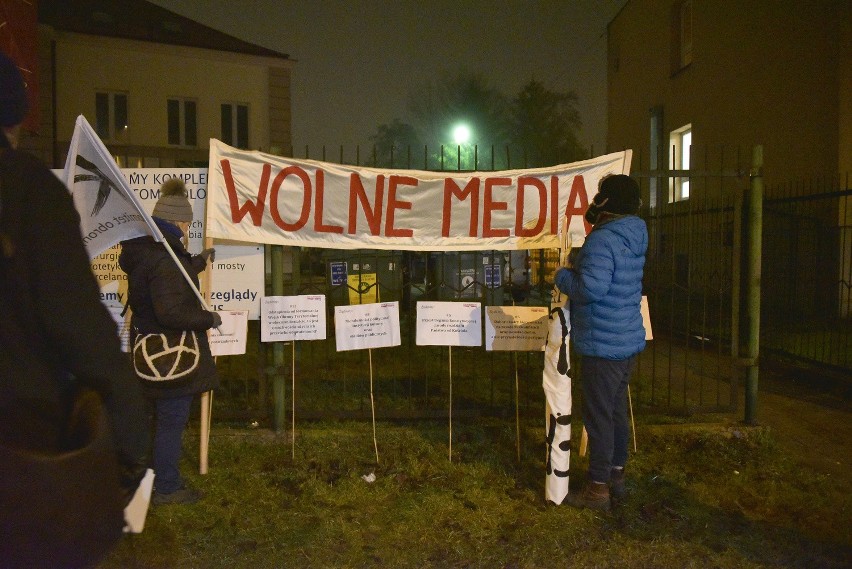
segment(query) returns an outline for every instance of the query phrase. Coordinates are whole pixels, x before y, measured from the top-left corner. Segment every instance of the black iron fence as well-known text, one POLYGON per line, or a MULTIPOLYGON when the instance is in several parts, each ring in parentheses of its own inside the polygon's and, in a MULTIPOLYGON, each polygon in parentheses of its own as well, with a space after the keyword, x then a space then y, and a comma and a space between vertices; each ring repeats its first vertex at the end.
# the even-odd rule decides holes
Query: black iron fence
MULTIPOLYGON (((545 405, 541 385, 543 353, 490 352, 483 349, 415 346, 416 302, 420 300, 474 300, 489 305, 549 306, 558 256, 557 250, 425 253, 362 250, 352 251, 289 248, 285 251, 284 294, 325 294, 328 304, 328 340, 285 344, 283 358, 274 363, 271 345, 261 343, 258 322, 250 322, 248 354, 219 360, 224 382, 216 397, 219 415, 255 420, 270 419, 274 399, 283 397, 298 417, 370 417, 372 392, 378 418, 421 418, 456 415, 540 416, 545 405), (375 300, 400 302, 401 346, 371 351, 336 352, 333 331, 333 306, 375 300), (341 262, 356 280, 339 280, 341 262)), ((658 169, 639 152, 634 155, 633 170, 648 201, 641 212, 648 224, 650 240, 645 279, 654 337, 641 357, 632 385, 632 403, 636 412, 691 413, 735 408, 743 374, 741 352, 744 330, 743 278, 745 221, 743 197, 750 185, 750 164, 737 152, 694 155, 689 172, 658 169), (688 181, 688 199, 674 199, 676 184, 688 181)), ((764 206, 762 356, 783 356, 850 372, 850 298, 852 235, 848 179, 844 189, 794 186, 786 192, 768 191, 764 206)), ((481 161, 477 150, 472 155, 478 169, 521 167, 507 151, 505 161, 481 161)), ((455 158, 432 166, 435 170, 469 169, 460 151, 455 158)), ((395 167, 420 168, 409 151, 390 157, 395 167)), ((421 158, 428 166, 431 155, 425 149, 421 158)))

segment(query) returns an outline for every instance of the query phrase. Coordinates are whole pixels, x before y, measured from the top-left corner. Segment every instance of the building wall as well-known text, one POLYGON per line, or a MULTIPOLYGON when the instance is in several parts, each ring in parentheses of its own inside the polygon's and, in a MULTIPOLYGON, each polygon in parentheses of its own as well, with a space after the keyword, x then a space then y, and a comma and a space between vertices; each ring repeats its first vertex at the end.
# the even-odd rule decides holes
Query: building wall
POLYGON ((608 27, 608 144, 611 149, 649 147, 651 108, 662 108, 664 134, 691 122, 694 148, 693 166, 700 166, 704 156, 711 156, 711 164, 723 145, 732 159, 738 146, 748 167, 753 144, 764 146, 764 171, 767 187, 793 180, 836 175, 839 169, 840 76, 847 82, 852 69, 841 66, 839 13, 843 2, 799 2, 792 0, 721 0, 692 2, 693 49, 691 65, 673 71, 670 54, 676 35, 673 31, 673 14, 681 1, 630 0, 608 27))
POLYGON ((95 127, 95 93, 100 91, 125 92, 128 97, 128 129, 112 139, 104 141, 110 150, 125 161, 127 166, 171 166, 181 161, 202 161, 207 159, 210 138, 221 138, 220 104, 227 103, 247 104, 249 108, 249 148, 269 151, 271 147, 288 148, 291 143, 290 86, 291 61, 286 59, 242 54, 53 31, 49 28, 41 27, 41 46, 42 74, 48 76, 42 89, 43 108, 51 111, 43 115, 40 144, 33 141, 32 146, 46 146, 45 137, 53 137, 56 155, 53 162, 62 162, 73 132, 76 117, 82 114, 95 127), (170 146, 168 142, 167 103, 168 98, 193 99, 197 104, 197 147, 191 148, 170 146))

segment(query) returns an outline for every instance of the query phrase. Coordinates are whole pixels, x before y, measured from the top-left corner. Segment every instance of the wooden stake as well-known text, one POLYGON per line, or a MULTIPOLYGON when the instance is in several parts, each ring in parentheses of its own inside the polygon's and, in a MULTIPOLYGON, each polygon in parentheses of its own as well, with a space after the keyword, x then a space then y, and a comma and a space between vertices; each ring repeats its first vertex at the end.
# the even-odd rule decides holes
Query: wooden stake
POLYGON ((517 459, 519 463, 521 459, 520 430, 519 411, 519 380, 518 371, 517 352, 513 352, 514 357, 515 379, 515 384, 516 430, 516 441, 517 459))
POLYGON ((295 339, 291 343, 292 348, 291 353, 291 365, 292 395, 291 394, 292 402, 292 406, 291 419, 292 423, 291 432, 291 458, 295 461, 295 385, 295 339))
POLYGON ((588 434, 585 426, 583 426, 580 443, 579 454, 581 457, 586 455, 588 443, 588 434))
POLYGON ((634 451, 635 453, 637 450, 637 446, 635 425, 633 411, 632 403, 632 399, 629 384, 627 388, 628 399, 632 430, 634 451))
POLYGON ((377 465, 379 462, 379 457, 377 445, 376 432, 375 406, 374 402, 373 387, 373 376, 372 353, 372 349, 368 349, 368 350, 370 381, 370 393, 372 416, 373 438, 377 465))
POLYGON ((448 459, 451 463, 452 459, 452 346, 448 346, 449 354, 449 434, 448 459))

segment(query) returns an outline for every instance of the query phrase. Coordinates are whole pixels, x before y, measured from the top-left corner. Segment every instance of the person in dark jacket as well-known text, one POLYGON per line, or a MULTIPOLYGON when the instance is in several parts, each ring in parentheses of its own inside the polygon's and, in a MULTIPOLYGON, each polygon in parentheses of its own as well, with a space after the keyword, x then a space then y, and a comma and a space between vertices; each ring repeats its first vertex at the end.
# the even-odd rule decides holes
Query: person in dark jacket
POLYGON ((612 495, 620 499, 625 493, 624 472, 628 451, 629 426, 626 391, 637 355, 645 348, 645 332, 640 311, 643 273, 648 240, 646 223, 637 216, 641 205, 639 185, 627 175, 614 175, 603 178, 598 191, 584 216, 593 227, 569 268, 559 268, 555 276, 556 286, 570 298, 571 341, 581 358, 580 378, 583 392, 583 418, 589 437, 589 482, 579 494, 568 496, 568 502, 575 506, 606 510, 610 508, 612 495))
POLYGON ((16 149, 28 106, 23 78, 12 60, 0 52, 0 286, 0 441, 4 457, 0 463, 0 566, 73 567, 94 564, 122 536, 124 504, 131 498, 145 472, 149 440, 144 398, 127 356, 121 351, 116 322, 100 300, 100 292, 81 236, 80 219, 67 189, 50 170, 34 156, 16 149), (109 478, 105 478, 82 441, 72 435, 81 393, 95 391, 103 402, 114 451, 118 459, 118 484, 114 460, 109 478), (94 509, 81 502, 93 486, 104 500, 94 509), (89 456, 73 473, 67 466, 81 456, 89 456), (57 465, 56 480, 51 483, 45 469, 57 465), (114 500, 107 496, 109 485, 114 489, 114 500), (11 466, 10 456, 25 470, 11 466), (69 484, 76 484, 77 491, 67 492, 69 484))
MULTIPOLYGON (((131 342, 135 343, 137 335, 186 331, 197 331, 200 353, 199 366, 187 376, 178 380, 153 383, 142 379, 145 393, 152 401, 154 412, 153 466, 155 474, 153 504, 180 503, 193 503, 201 497, 201 492, 186 485, 180 474, 179 465, 182 452, 182 435, 188 420, 193 396, 217 388, 219 379, 205 331, 221 324, 221 316, 204 308, 164 245, 148 235, 123 242, 118 264, 128 276, 128 304, 131 310, 131 342)), ((164 183, 152 216, 178 260, 197 288, 199 276, 214 253, 211 248, 198 255, 189 255, 183 243, 193 216, 185 185, 179 178, 172 178, 164 183)))

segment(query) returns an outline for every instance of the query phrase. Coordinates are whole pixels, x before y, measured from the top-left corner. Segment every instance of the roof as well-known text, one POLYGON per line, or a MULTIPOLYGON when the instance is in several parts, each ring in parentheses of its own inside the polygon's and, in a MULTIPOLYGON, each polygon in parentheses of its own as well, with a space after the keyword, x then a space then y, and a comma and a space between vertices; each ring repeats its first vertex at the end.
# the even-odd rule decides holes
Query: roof
POLYGON ((40 0, 38 4, 38 21, 61 31, 142 41, 168 45, 202 48, 245 54, 289 59, 289 55, 247 42, 201 24, 195 21, 143 0, 40 0))

